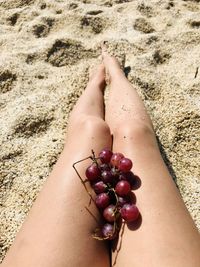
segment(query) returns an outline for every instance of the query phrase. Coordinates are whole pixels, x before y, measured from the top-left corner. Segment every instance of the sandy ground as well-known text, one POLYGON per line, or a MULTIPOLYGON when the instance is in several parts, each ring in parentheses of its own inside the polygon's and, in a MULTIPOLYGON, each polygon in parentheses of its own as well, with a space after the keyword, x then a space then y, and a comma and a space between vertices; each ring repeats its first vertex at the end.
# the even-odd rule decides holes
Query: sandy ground
POLYGON ((109 50, 119 58, 126 54, 125 65, 129 80, 135 85, 142 97, 152 117, 156 132, 163 155, 178 186, 185 202, 196 224, 200 230, 200 207, 199 198, 200 188, 198 164, 199 159, 198 140, 200 125, 200 117, 199 113, 200 99, 200 5, 199 0, 193 1, 172 0, 166 1, 91 0, 74 1, 62 0, 0 0, 0 141, 1 145, 0 154, 0 212, 1 216, 0 243, 0 260, 2 260, 38 193, 56 161, 63 147, 66 126, 68 122, 68 116, 76 101, 87 83, 88 67, 95 62, 100 52, 99 48, 102 40, 108 40, 109 50))

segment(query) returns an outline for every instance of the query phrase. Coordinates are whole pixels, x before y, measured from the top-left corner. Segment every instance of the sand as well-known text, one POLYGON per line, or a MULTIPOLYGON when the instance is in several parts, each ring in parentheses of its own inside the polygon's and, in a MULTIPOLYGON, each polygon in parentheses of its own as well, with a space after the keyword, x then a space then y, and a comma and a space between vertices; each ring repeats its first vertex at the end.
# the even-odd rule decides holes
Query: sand
POLYGON ((87 83, 89 66, 95 63, 100 52, 100 42, 107 39, 110 52, 120 59, 125 55, 125 68, 129 79, 135 86, 143 99, 152 118, 163 155, 176 182, 184 201, 192 216, 198 228, 200 229, 200 207, 199 198, 200 188, 198 163, 199 159, 200 99, 200 0, 193 1, 171 0, 165 1, 91 0, 74 1, 60 0, 0 0, 0 141, 1 145, 0 154, 0 210, 1 218, 0 241, 0 261, 4 257, 25 217, 63 148, 66 128, 69 114, 87 83))

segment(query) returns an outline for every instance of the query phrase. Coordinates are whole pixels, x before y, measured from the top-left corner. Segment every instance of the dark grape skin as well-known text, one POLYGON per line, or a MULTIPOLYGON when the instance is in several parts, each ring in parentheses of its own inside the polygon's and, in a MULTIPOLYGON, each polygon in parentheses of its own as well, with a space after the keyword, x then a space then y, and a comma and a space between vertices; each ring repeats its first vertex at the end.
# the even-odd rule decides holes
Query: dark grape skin
POLYGON ((131 222, 137 220, 137 219, 139 216, 139 211, 136 205, 132 204, 124 204, 120 211, 121 215, 122 218, 127 222, 131 222))
POLYGON ((135 174, 134 176, 133 172, 129 171, 129 172, 122 173, 124 172, 120 173, 119 178, 119 180, 125 180, 129 182, 132 188, 133 186, 134 188, 135 182, 135 174))
POLYGON ((110 222, 114 222, 115 220, 115 211, 114 213, 115 209, 115 205, 112 204, 110 205, 106 208, 104 209, 103 214, 103 215, 106 220, 106 221, 110 222))
POLYGON ((113 167, 112 169, 111 167, 111 172, 114 177, 117 178, 119 177, 119 170, 118 172, 117 168, 113 167))
POLYGON ((102 163, 109 163, 111 158, 113 154, 110 150, 105 148, 106 149, 104 149, 99 153, 99 157, 102 163))
POLYGON ((119 181, 115 187, 115 192, 118 193, 116 194, 120 196, 124 196, 128 194, 129 194, 130 190, 131 192, 131 187, 128 181, 124 180, 120 180, 122 181, 119 181))
POLYGON ((89 166, 86 170, 85 174, 89 181, 92 182, 96 181, 101 174, 101 172, 98 166, 94 163, 93 164, 89 166))
POLYGON ((110 171, 111 169, 109 165, 110 164, 107 164, 103 163, 105 164, 100 164, 100 166, 99 166, 101 171, 106 171, 104 170, 110 171))
POLYGON ((112 185, 114 188, 119 180, 119 174, 120 174, 118 170, 114 167, 112 169, 111 167, 111 172, 113 177, 112 184, 112 185))
POLYGON ((130 201, 130 200, 127 196, 123 197, 119 196, 118 199, 118 201, 117 206, 120 208, 124 206, 122 205, 129 203, 130 201))
POLYGON ((121 153, 113 153, 112 157, 111 158, 110 162, 113 167, 118 167, 119 163, 122 158, 124 158, 124 155, 121 153))
POLYGON ((107 207, 108 206, 110 202, 110 198, 109 198, 108 194, 104 193, 100 193, 102 194, 97 195, 95 199, 96 206, 101 209, 103 209, 107 207))
POLYGON ((95 183, 92 185, 92 187, 96 194, 98 194, 106 192, 107 188, 107 186, 103 181, 99 181, 95 183))
POLYGON ((102 233, 103 237, 107 239, 107 240, 111 240, 115 239, 117 232, 113 230, 115 230, 113 225, 108 223, 104 224, 106 225, 103 225, 102 229, 102 233))
POLYGON ((130 159, 126 158, 122 158, 119 163, 118 166, 119 170, 125 172, 127 172, 131 170, 132 166, 132 161, 130 159))
POLYGON ((111 171, 106 170, 102 172, 101 175, 101 179, 102 179, 104 183, 112 183, 113 179, 113 175, 112 175, 111 171))

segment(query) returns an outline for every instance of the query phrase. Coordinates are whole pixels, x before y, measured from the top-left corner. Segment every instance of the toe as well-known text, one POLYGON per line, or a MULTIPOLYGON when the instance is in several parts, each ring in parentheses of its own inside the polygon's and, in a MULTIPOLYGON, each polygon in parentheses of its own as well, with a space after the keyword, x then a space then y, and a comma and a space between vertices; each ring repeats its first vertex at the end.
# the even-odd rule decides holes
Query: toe
POLYGON ((121 71, 121 69, 119 61, 114 56, 110 56, 108 52, 107 53, 107 48, 104 42, 101 47, 102 49, 102 56, 103 62, 107 71, 108 71, 111 76, 117 72, 121 71))

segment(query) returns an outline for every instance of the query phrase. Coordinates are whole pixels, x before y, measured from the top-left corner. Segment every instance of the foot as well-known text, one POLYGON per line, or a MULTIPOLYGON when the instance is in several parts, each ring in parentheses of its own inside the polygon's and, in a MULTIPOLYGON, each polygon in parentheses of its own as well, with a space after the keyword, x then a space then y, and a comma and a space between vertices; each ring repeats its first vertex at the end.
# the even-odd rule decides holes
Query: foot
POLYGON ((89 76, 89 83, 93 83, 94 85, 100 87, 103 91, 104 89, 106 84, 105 81, 105 67, 103 63, 101 63, 101 64, 91 70, 90 69, 89 76))
POLYGON ((108 73, 108 78, 110 82, 116 77, 120 77, 124 76, 124 74, 120 66, 120 64, 118 60, 113 56, 110 56, 108 52, 107 53, 107 48, 105 44, 103 44, 102 47, 102 56, 104 65, 106 69, 106 73, 108 73))

